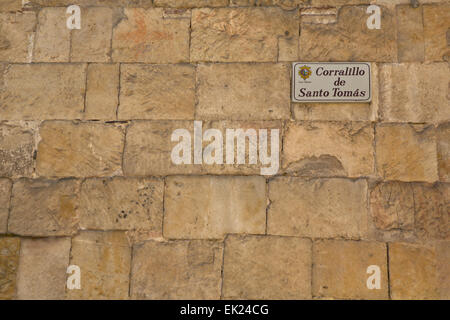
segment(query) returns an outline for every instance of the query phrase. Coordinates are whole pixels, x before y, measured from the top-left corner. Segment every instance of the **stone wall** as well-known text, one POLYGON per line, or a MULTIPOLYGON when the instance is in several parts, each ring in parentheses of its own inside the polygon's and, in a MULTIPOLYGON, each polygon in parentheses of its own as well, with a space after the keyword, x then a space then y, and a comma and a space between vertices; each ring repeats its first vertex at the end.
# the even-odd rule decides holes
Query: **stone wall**
POLYGON ((450 0, 420 0, 417 8, 405 0, 73 0, 3 0, 0 4, 0 299, 343 299, 450 299, 450 0), (194 120, 202 120, 204 128, 275 128, 280 130, 280 170, 274 177, 261 176, 256 165, 175 165, 170 161, 171 133, 178 128, 192 129, 194 120), (371 61, 374 97, 370 103, 292 103, 290 97, 291 63, 297 61, 371 61), (69 30, 66 26, 66 6, 76 3, 81 7, 81 30, 69 30), (382 10, 381 29, 368 30, 366 6, 376 3, 382 10), (69 290, 66 286, 68 265, 78 265, 81 270, 81 290, 69 290), (382 288, 370 291, 366 285, 369 265, 380 266, 382 288))

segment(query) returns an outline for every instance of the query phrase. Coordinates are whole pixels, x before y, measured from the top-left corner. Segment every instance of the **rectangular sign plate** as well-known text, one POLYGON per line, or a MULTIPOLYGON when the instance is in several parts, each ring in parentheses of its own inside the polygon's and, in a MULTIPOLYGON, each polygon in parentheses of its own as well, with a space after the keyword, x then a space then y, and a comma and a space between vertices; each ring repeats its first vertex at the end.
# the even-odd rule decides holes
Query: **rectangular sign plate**
POLYGON ((371 88, 371 72, 370 63, 360 62, 332 62, 328 63, 306 62, 293 62, 292 99, 293 102, 370 102, 372 97, 371 88))

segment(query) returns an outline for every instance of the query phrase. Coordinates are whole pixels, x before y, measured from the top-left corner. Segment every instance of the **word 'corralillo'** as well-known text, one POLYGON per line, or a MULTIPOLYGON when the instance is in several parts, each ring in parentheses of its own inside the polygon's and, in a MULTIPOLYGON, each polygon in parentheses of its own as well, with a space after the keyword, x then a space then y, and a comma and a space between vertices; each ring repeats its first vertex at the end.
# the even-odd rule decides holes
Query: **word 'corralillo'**
MULTIPOLYGON (((260 172, 263 175, 273 175, 277 173, 279 168, 279 129, 270 129, 270 155, 268 152, 268 129, 262 129, 257 130, 253 129, 226 129, 225 137, 226 149, 225 163, 229 165, 235 164, 245 164, 246 158, 246 141, 248 141, 248 156, 249 164, 258 164, 258 155, 261 165, 269 167, 261 167, 260 172), (237 157, 235 157, 235 142, 237 139, 237 157)), ((217 129, 207 129, 203 134, 203 126, 202 121, 194 121, 194 139, 193 157, 192 156, 192 139, 189 130, 181 128, 174 130, 171 136, 171 142, 179 142, 173 148, 171 154, 171 159, 173 163, 177 165, 185 164, 192 164, 192 157, 193 159, 193 164, 203 164, 211 165, 216 164, 220 165, 224 164, 224 139, 221 131, 217 129), (203 149, 203 141, 212 142, 203 149)))

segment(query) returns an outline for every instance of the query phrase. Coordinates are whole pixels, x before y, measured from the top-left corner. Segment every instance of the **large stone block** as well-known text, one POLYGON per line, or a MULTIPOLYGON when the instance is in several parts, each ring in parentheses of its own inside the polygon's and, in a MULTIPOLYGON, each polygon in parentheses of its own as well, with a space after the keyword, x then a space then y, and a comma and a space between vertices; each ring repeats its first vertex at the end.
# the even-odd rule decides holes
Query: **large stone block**
POLYGON ((191 54, 191 61, 226 62, 263 62, 278 61, 278 47, 279 39, 292 39, 291 46, 296 47, 298 37, 299 17, 297 11, 287 11, 277 8, 231 8, 215 9, 204 8, 192 10, 191 54))
POLYGON ((160 7, 186 8, 205 7, 220 7, 227 6, 228 4, 228 0, 154 0, 154 5, 160 7))
POLYGON ((423 8, 424 33, 425 47, 425 57, 426 61, 449 61, 450 57, 449 39, 450 19, 450 3, 442 3, 426 5, 423 8))
POLYGON ((106 62, 110 61, 111 47, 111 42, 113 23, 113 11, 109 8, 100 7, 98 8, 81 8, 81 29, 75 29, 72 31, 71 42, 71 62, 106 62))
POLYGON ((391 295, 393 299, 450 299, 450 270, 448 261, 450 256, 450 242, 442 242, 434 245, 425 246, 421 245, 401 243, 393 243, 389 244, 389 261, 390 277, 391 295))
POLYGON ((113 31, 112 52, 112 59, 116 62, 134 62, 157 63, 172 63, 187 62, 189 59, 189 38, 190 20, 184 18, 180 12, 181 18, 174 17, 164 18, 164 10, 159 8, 145 10, 140 8, 138 9, 125 9, 125 17, 115 26, 113 31))
POLYGON ((34 136, 33 128, 16 124, 6 123, 0 123, 0 176, 12 177, 21 176, 31 176, 33 169, 34 136))
POLYGON ((8 300, 16 298, 16 283, 18 267, 19 263, 20 245, 20 238, 6 237, 2 237, 0 240, 0 300, 8 300))
POLYGON ((450 68, 447 63, 417 64, 419 63, 405 63, 403 64, 383 64, 380 69, 380 77, 381 81, 380 88, 380 106, 381 119, 387 122, 441 122, 450 120, 450 112, 448 96, 449 92, 450 74, 450 68))
POLYGON ((396 14, 398 26, 398 58, 399 62, 403 62, 424 61, 425 44, 423 30, 423 11, 422 6, 415 8, 409 5, 400 5, 396 7, 396 14))
POLYGON ((38 25, 33 53, 33 62, 68 62, 70 57, 71 43, 71 30, 66 26, 67 16, 65 7, 59 7, 57 8, 44 8, 39 11, 38 18, 38 25))
POLYGON ((164 236, 168 238, 192 239, 213 238, 222 238, 228 233, 239 233, 264 234, 266 225, 266 180, 262 177, 208 177, 168 177, 166 183, 164 225, 164 236))
POLYGON ((128 299, 129 295, 129 282, 131 262, 131 250, 124 232, 117 231, 111 232, 102 232, 84 231, 72 239, 72 244, 70 264, 79 266, 81 273, 81 288, 78 290, 68 290, 67 295, 68 299, 80 299, 84 300, 101 299, 128 299))
POLYGON ((1 12, 6 11, 17 11, 21 9, 22 7, 22 0, 2 0, 2 1, 0 4, 0 10, 1 12))
POLYGON ((367 215, 367 184, 365 180, 352 180, 336 178, 326 179, 308 179, 288 177, 279 177, 269 181, 269 197, 270 205, 268 209, 267 225, 267 234, 278 235, 328 238, 341 237, 351 239, 361 239, 366 235, 367 215))
POLYGON ((420 181, 433 182, 438 180, 438 174, 436 148, 436 138, 434 128, 421 125, 411 125, 407 124, 403 125, 391 124, 393 125, 378 125, 376 128, 376 158, 378 174, 384 179, 389 180, 412 181, 420 181))
POLYGON ((286 172, 302 176, 341 176, 356 177, 372 175, 374 170, 373 142, 374 138, 373 128, 371 124, 367 122, 346 122, 342 123, 332 122, 297 122, 299 123, 288 123, 284 139, 282 162, 283 168, 286 172))
POLYGON ((99 123, 77 123, 60 121, 42 123, 40 130, 41 140, 38 147, 37 160, 37 173, 41 176, 53 176, 57 177, 72 176, 78 177, 107 176, 116 175, 121 173, 122 154, 124 141, 124 134, 122 129, 118 126, 99 123))
POLYGON ((121 85, 120 106, 118 112, 119 119, 194 119, 195 95, 195 67, 188 65, 128 65, 126 64, 121 66, 121 85))
POLYGON ((359 241, 325 240, 319 240, 314 243, 313 250, 313 297, 318 298, 359 299, 388 299, 388 287, 387 254, 386 244, 382 243, 359 241), (369 266, 377 266, 380 271, 380 288, 369 289, 367 285, 367 280, 373 271, 367 272, 369 266))
POLYGON ((119 95, 119 64, 89 64, 87 71, 86 107, 84 111, 84 119, 109 120, 115 120, 118 105, 119 95))
POLYGON ((8 222, 8 231, 11 233, 26 236, 51 236, 72 235, 77 231, 79 219, 77 211, 78 205, 78 200, 79 182, 75 180, 62 180, 58 181, 21 179, 13 184, 10 214, 8 222))
MULTIPOLYGON (((32 51, 34 38, 34 29, 36 25, 36 15, 32 12, 25 12, 23 13, 0 13, 0 61, 9 62, 20 62, 22 63, 31 62, 32 51)), ((0 10, 1 12, 1 7, 4 2, 3 0, 0 4, 0 10)))
POLYGON ((0 234, 5 233, 6 233, 7 229, 7 224, 9 212, 10 200, 11 190, 12 184, 10 180, 6 179, 0 179, 0 234))
POLYGON ((201 119, 265 120, 276 119, 288 119, 290 115, 290 67, 284 64, 207 64, 197 66, 197 85, 198 103, 196 109, 196 118, 201 119))
POLYGON ((46 239, 22 239, 21 246, 17 284, 17 298, 25 300, 52 300, 65 298, 66 276, 66 271, 69 264, 69 257, 71 246, 71 242, 70 238, 48 238, 46 239))
POLYGON ((190 241, 176 241, 166 242, 148 241, 134 247, 133 263, 131 277, 131 297, 135 299, 219 299, 221 294, 221 274, 223 251, 223 244, 211 241, 201 240, 194 240, 190 241))
POLYGON ((367 6, 344 6, 339 9, 337 19, 337 23, 305 23, 302 19, 299 46, 299 57, 300 61, 357 61, 390 62, 396 61, 397 57, 396 30, 395 16, 391 10, 381 5, 381 29, 368 29, 366 22, 369 16, 366 12, 367 6))
POLYGON ((226 238, 225 247, 223 277, 223 297, 227 299, 306 299, 311 298, 311 240, 292 237, 258 236, 242 236, 232 235, 226 238))
POLYGON ((144 230, 156 236, 161 236, 162 232, 163 201, 164 183, 162 180, 150 179, 128 179, 120 177, 115 178, 101 179, 88 179, 82 185, 80 199, 80 226, 82 229, 95 230, 144 230))
POLYGON ((86 75, 86 66, 79 64, 14 64, 8 66, 3 74, 3 85, 0 89, 0 118, 4 120, 34 120, 57 119, 80 119, 84 108, 85 81, 86 75))

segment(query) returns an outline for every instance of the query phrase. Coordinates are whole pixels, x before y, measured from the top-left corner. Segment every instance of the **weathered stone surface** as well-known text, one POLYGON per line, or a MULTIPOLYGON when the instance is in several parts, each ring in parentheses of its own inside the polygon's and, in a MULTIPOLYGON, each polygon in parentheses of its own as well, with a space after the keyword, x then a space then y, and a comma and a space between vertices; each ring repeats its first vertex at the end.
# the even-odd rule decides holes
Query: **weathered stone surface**
POLYGON ((284 177, 279 177, 269 181, 269 195, 270 205, 268 209, 267 228, 268 234, 293 236, 318 237, 326 238, 339 237, 354 239, 360 239, 366 234, 367 216, 367 184, 365 180, 358 180, 354 181, 340 178, 307 180, 302 178, 284 177))
POLYGON ((125 16, 113 30, 113 45, 112 57, 113 61, 118 62, 171 63, 187 62, 189 59, 189 36, 190 20, 182 18, 181 19, 173 18, 163 19, 164 10, 156 7, 155 9, 124 9, 125 16))
POLYGON ((409 5, 401 5, 396 7, 396 12, 398 27, 398 58, 399 62, 424 61, 424 50, 423 17, 423 12, 422 7, 414 8, 409 5))
POLYGON ((131 248, 128 243, 124 232, 117 231, 111 232, 100 232, 84 231, 72 239, 72 246, 70 264, 79 266, 81 270, 81 289, 77 290, 68 290, 67 295, 68 299, 81 299, 85 300, 94 299, 128 299, 129 287, 129 280, 131 260, 131 248))
MULTIPOLYGON (((77 0, 77 4, 81 7, 97 6, 120 7, 152 7, 152 0, 77 0)), ((73 0, 29 0, 33 5, 48 6, 68 6, 74 3, 73 0)))
POLYGON ((230 5, 233 6, 272 6, 277 5, 283 8, 284 9, 292 9, 304 4, 308 4, 309 0, 230 0, 230 5))
POLYGON ((27 127, 14 124, 0 123, 0 176, 12 177, 21 176, 31 176, 33 169, 34 131, 27 127))
POLYGON ((289 38, 293 40, 292 45, 297 46, 299 20, 297 11, 287 11, 277 8, 229 8, 215 9, 204 8, 192 10, 191 54, 191 61, 226 62, 264 62, 277 61, 278 53, 278 38, 289 38))
MULTIPOLYGON (((31 52, 34 35, 34 31, 36 24, 36 15, 32 12, 26 12, 22 13, 0 13, 0 61, 11 62, 31 62, 31 52)), ((0 2, 0 12, 1 8, 2 4, 0 2)))
POLYGON ((382 120, 396 122, 437 122, 448 121, 450 118, 450 112, 448 96, 450 77, 450 68, 447 63, 418 64, 416 63, 407 63, 403 64, 383 64, 380 70, 381 86, 380 84, 381 114, 382 120))
POLYGON ((121 65, 121 88, 120 105, 118 113, 119 119, 194 119, 195 93, 195 67, 188 65, 121 65))
POLYGON ((44 8, 39 11, 38 20, 39 20, 34 48, 33 57, 33 62, 68 62, 70 54, 70 40, 71 30, 67 28, 66 23, 67 19, 66 10, 68 8, 59 7, 57 8, 44 8))
POLYGON ((8 214, 10 202, 11 187, 12 185, 11 181, 7 179, 0 179, 0 234, 5 233, 6 233, 7 229, 8 214))
POLYGON ((0 118, 6 120, 74 119, 80 119, 84 106, 85 78, 86 66, 79 64, 14 64, 7 67, 3 77, 3 82, 4 86, 0 89, 0 118))
POLYGON ((8 237, 2 237, 0 240, 0 300, 5 300, 14 299, 16 296, 16 284, 17 272, 19 263, 20 243, 20 238, 8 237))
POLYGON ((59 177, 68 176, 82 177, 99 176, 109 176, 117 174, 121 172, 122 153, 124 141, 124 134, 121 128, 113 125, 98 123, 77 123, 61 121, 44 122, 40 129, 41 140, 38 147, 37 160, 37 173, 41 176, 55 176, 59 177))
POLYGON ((433 186, 425 184, 414 184, 413 188, 414 196, 415 217, 416 233, 419 238, 424 239, 450 240, 450 185, 446 184, 437 184, 433 186))
POLYGON ((411 184, 399 182, 379 183, 370 193, 370 201, 371 215, 375 225, 378 229, 387 230, 401 229, 402 230, 412 230, 414 227, 414 198, 413 187, 411 184))
POLYGON ((438 180, 437 168, 436 145, 436 139, 433 127, 426 127, 422 125, 406 125, 380 125, 376 127, 376 158, 378 174, 386 180, 415 181, 420 181, 433 182, 438 180))
POLYGON ((289 123, 286 130, 283 148, 282 163, 284 170, 290 173, 302 176, 345 176, 354 177, 365 176, 373 174, 374 161, 373 154, 373 141, 374 137, 372 124, 365 122, 348 122, 344 123, 322 122, 301 122, 299 123, 289 123))
POLYGON ((71 246, 71 242, 70 238, 48 238, 46 239, 23 239, 21 243, 20 260, 18 272, 17 287, 17 299, 34 300, 65 299, 66 271, 69 264, 69 255, 71 246))
POLYGON ((437 132, 438 161, 439 173, 439 177, 441 181, 450 182, 450 123, 446 123, 438 127, 437 132))
POLYGON ((131 283, 131 296, 135 299, 219 299, 221 287, 221 272, 223 252, 223 244, 211 241, 201 240, 193 240, 191 241, 178 241, 164 242, 150 241, 134 247, 131 283))
POLYGON ((371 2, 370 0, 311 0, 311 6, 315 7, 316 6, 320 7, 321 6, 331 6, 331 5, 335 6, 352 5, 367 4, 371 2))
POLYGON ((160 7, 165 7, 184 8, 207 7, 220 7, 227 6, 228 4, 228 0, 154 0, 154 5, 160 7))
POLYGON ((166 183, 164 225, 164 236, 168 238, 192 239, 213 238, 222 238, 228 233, 239 233, 264 234, 266 221, 266 182, 264 177, 168 177, 166 183))
POLYGON ((444 60, 448 61, 450 57, 450 51, 448 39, 448 34, 450 27, 450 3, 440 3, 442 4, 426 5, 423 8, 424 29, 425 49, 425 57, 426 61, 440 61, 444 60))
POLYGON ((198 103, 196 111, 197 118, 204 119, 262 120, 279 119, 286 119, 290 117, 290 94, 289 66, 284 64, 208 64, 197 66, 197 85, 198 103))
POLYGON ((2 0, 2 2, 0 2, 0 10, 1 12, 6 11, 17 11, 21 9, 22 7, 22 0, 2 0))
POLYGON ((361 241, 323 240, 319 240, 314 243, 313 250, 313 297, 318 298, 359 299, 388 299, 387 249, 385 243, 381 243, 361 241), (367 268, 372 265, 380 267, 380 289, 368 289, 367 284, 367 279, 372 273, 367 274, 367 268))
POLYGON ((123 166, 124 174, 130 176, 162 176, 170 174, 195 174, 201 172, 201 166, 196 165, 174 164, 171 160, 171 155, 172 149, 178 142, 171 142, 171 136, 174 130, 181 128, 187 129, 189 132, 193 132, 193 121, 137 121, 131 123, 127 130, 126 141, 123 160, 123 166))
POLYGON ((344 6, 338 10, 338 19, 337 23, 322 23, 314 24, 301 22, 301 29, 299 45, 299 57, 301 61, 357 61, 390 62, 395 61, 397 57, 395 18, 394 14, 387 7, 381 6, 381 29, 368 30, 366 23, 368 16, 366 12, 367 6, 344 6))
POLYGON ((109 8, 81 8, 81 14, 82 18, 81 25, 82 23, 81 29, 74 29, 72 32, 71 57, 71 62, 107 62, 110 60, 111 42, 113 23, 113 11, 109 8))
POLYGON ((225 248, 223 278, 223 298, 238 299, 306 299, 311 298, 311 241, 307 239, 301 239, 293 237, 258 236, 236 236, 232 235, 226 238, 225 248))
POLYGON ((84 119, 115 120, 119 96, 119 64, 89 64, 87 71, 87 81, 86 104, 84 119))
POLYGON ((78 227, 79 220, 77 211, 78 205, 78 198, 79 182, 75 180, 61 180, 57 181, 20 179, 13 185, 10 215, 8 223, 8 231, 11 233, 26 236, 50 236, 71 235, 75 233, 78 227))
POLYGON ((389 257, 390 279, 391 295, 393 299, 450 299, 450 283, 448 258, 450 254, 450 247, 449 242, 443 242, 432 246, 425 246, 413 244, 399 243, 393 243, 389 244, 389 257))
POLYGON ((82 185, 80 199, 80 225, 81 229, 98 230, 144 230, 149 232, 156 236, 161 236, 163 209, 163 195, 164 183, 162 180, 150 179, 138 179, 117 177, 110 179, 88 179, 82 185))

